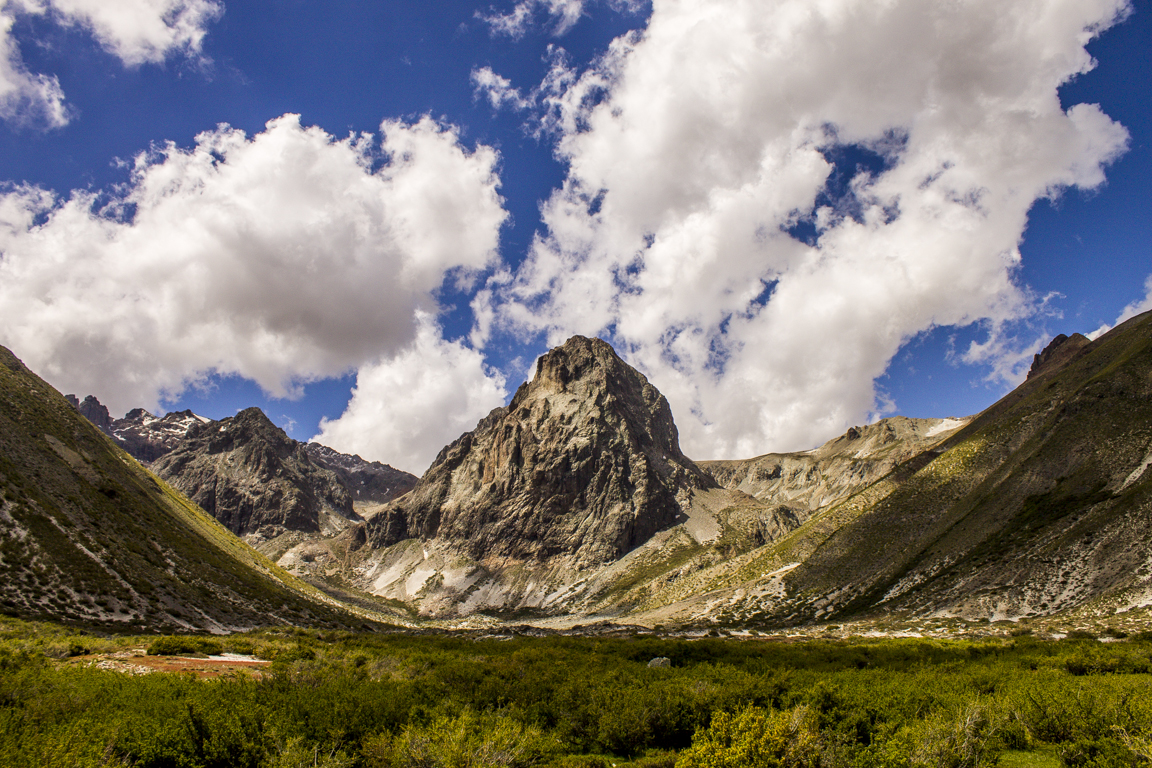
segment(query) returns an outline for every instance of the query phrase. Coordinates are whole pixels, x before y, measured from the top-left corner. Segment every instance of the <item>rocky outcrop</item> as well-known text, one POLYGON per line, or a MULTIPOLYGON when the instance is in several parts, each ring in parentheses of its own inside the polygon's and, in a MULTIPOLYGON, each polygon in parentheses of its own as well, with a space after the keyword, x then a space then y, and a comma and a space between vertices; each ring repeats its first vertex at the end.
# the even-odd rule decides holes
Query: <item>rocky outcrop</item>
POLYGON ((1054 373, 1076 357, 1090 344, 1090 340, 1082 334, 1076 333, 1070 337, 1063 334, 1058 335, 1039 353, 1034 356, 1033 363, 1026 378, 1030 379, 1037 375, 1054 373))
POLYGON ((65 396, 66 400, 86 418, 105 434, 112 435, 112 429, 113 423, 108 410, 95 396, 89 395, 81 402, 74 393, 65 396))
POLYGON ((368 522, 368 543, 376 547, 389 546, 410 537, 449 543, 478 561, 542 561, 555 556, 570 556, 581 565, 596 565, 616 560, 661 530, 682 521, 691 492, 715 487, 715 481, 681 453, 668 401, 638 372, 623 362, 606 342, 577 336, 538 359, 533 379, 521 386, 508 407, 494 410, 474 429, 444 449, 411 492, 368 522))
POLYGON ((309 442, 302 446, 315 464, 333 472, 345 486, 352 498, 354 505, 387 503, 406 493, 414 487, 418 480, 416 476, 380 462, 369 462, 356 455, 346 455, 321 444, 309 442))
POLYGON ((178 447, 152 464, 153 471, 179 489, 229 529, 254 544, 290 531, 333 535, 360 519, 353 509, 351 496, 333 472, 314 463, 303 445, 291 439, 257 408, 249 408, 228 419, 193 425, 178 447))

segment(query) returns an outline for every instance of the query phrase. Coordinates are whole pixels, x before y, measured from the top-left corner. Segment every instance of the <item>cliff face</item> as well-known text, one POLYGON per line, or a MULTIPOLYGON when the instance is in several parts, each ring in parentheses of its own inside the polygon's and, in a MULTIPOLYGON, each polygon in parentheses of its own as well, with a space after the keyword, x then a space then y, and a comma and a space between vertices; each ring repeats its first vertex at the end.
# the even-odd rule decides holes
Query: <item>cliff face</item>
POLYGON ((230 418, 194 425, 175 449, 151 465, 154 472, 180 490, 230 530, 252 542, 264 541, 287 531, 333 534, 360 519, 353 510, 351 496, 334 473, 315 464, 301 444, 291 439, 257 408, 249 408, 230 418))
POLYGON ((533 379, 521 386, 508 407, 494 410, 472 431, 445 448, 413 490, 368 523, 368 542, 379 548, 410 538, 435 539, 456 545, 476 560, 506 559, 540 561, 558 555, 570 555, 583 565, 603 564, 619 558, 662 529, 681 521, 690 491, 715 487, 715 482, 680 452, 677 433, 667 401, 642 375, 623 362, 606 342, 575 336, 539 359, 533 379))

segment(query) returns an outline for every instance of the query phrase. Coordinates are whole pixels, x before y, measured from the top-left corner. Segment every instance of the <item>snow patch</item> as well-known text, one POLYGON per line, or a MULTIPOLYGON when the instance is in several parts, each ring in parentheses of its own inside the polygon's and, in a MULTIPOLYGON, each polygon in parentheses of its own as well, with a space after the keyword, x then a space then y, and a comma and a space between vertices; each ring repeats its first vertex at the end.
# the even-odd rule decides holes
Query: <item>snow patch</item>
POLYGON ((968 421, 964 419, 959 419, 945 418, 928 430, 925 434, 926 437, 931 437, 946 432, 955 430, 965 425, 968 421))
POLYGON ((1150 452, 1143 460, 1139 466, 1129 475, 1120 487, 1118 492, 1122 492, 1139 480, 1150 465, 1152 465, 1152 452, 1150 452))

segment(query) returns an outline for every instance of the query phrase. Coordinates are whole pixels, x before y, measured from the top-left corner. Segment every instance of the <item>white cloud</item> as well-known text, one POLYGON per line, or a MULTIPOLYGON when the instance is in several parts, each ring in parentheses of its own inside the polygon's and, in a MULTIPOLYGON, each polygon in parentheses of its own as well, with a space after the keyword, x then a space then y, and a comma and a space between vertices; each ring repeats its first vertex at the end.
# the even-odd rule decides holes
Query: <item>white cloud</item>
POLYGON ((1090 188, 1103 182, 1103 167, 1125 151, 1128 132, 1091 104, 1061 109, 1057 88, 1094 65, 1083 45, 1129 10, 1125 0, 975 0, 961 4, 915 0, 737 0, 721 3, 657 0, 644 34, 618 40, 600 63, 585 73, 552 73, 553 93, 542 97, 570 175, 543 208, 548 231, 502 297, 502 322, 559 343, 571 333, 605 334, 670 397, 688 454, 706 459, 810 447, 880 408, 873 383, 905 341, 931 326, 983 323, 1000 345, 975 345, 967 355, 1014 375, 1011 363, 1022 350, 1004 347, 1002 328, 1038 312, 1037 300, 1018 284, 1019 244, 1033 202, 1070 186, 1090 188), (873 163, 846 183, 830 160, 838 155, 873 163), (819 239, 796 239, 787 232, 807 220, 819 239))
POLYGON ((1135 316, 1152 310, 1152 275, 1149 275, 1144 284, 1145 296, 1141 299, 1137 299, 1125 307, 1111 325, 1105 324, 1086 336, 1093 341, 1110 330, 1135 316))
POLYGON ((470 78, 477 98, 483 97, 489 102, 493 109, 500 109, 505 106, 509 106, 517 110, 523 110, 532 105, 532 101, 523 97, 517 89, 513 87, 510 81, 496 73, 489 66, 472 70, 470 78))
POLYGON ((179 52, 199 54, 207 26, 223 14, 223 5, 213 0, 49 0, 53 13, 65 23, 79 24, 89 29, 104 48, 118 57, 128 66, 161 62, 171 54, 179 52))
POLYGON ((502 35, 515 39, 520 39, 532 25, 536 14, 541 11, 545 12, 553 23, 552 34, 559 36, 566 34, 579 20, 584 11, 584 0, 521 0, 510 12, 502 14, 493 11, 488 14, 477 12, 475 17, 488 24, 493 35, 502 35))
POLYGON ((410 345, 395 355, 360 368, 352 399, 340 419, 321 421, 321 431, 313 440, 343 452, 378 458, 415 474, 421 474, 444 446, 475 427, 478 420, 503 403, 506 395, 504 378, 498 373, 488 369, 481 354, 459 343, 443 340, 440 330, 428 315, 420 315, 418 334, 410 345))
POLYGON ((96 394, 116 413, 135 406, 154 407, 163 393, 173 394, 212 371, 249 377, 274 396, 292 396, 302 381, 338 374, 407 348, 416 336, 416 315, 439 311, 435 293, 447 277, 465 285, 473 274, 494 264, 505 211, 497 191, 496 153, 487 147, 465 151, 453 130, 425 117, 414 124, 385 121, 381 136, 355 135, 339 141, 318 128, 301 126, 296 115, 284 115, 253 137, 224 125, 200 135, 190 150, 168 145, 137 157, 129 184, 100 209, 95 192, 75 191, 62 202, 40 188, 17 187, 0 194, 0 341, 61 390, 96 394))
POLYGON ((101 45, 128 66, 161 62, 174 53, 199 55, 207 26, 221 15, 224 7, 213 0, 0 0, 0 118, 16 124, 31 124, 54 128, 67 124, 70 116, 64 102, 64 95, 56 76, 28 73, 20 54, 18 44, 12 33, 16 13, 48 14, 60 24, 81 26, 90 31, 101 45))
POLYGON ((17 2, 0 2, 0 119, 19 125, 40 125, 50 128, 60 127, 68 122, 69 116, 64 104, 64 95, 56 77, 30 73, 24 65, 16 41, 12 35, 12 28, 15 22, 14 11, 36 12, 40 10, 35 6, 17 2))

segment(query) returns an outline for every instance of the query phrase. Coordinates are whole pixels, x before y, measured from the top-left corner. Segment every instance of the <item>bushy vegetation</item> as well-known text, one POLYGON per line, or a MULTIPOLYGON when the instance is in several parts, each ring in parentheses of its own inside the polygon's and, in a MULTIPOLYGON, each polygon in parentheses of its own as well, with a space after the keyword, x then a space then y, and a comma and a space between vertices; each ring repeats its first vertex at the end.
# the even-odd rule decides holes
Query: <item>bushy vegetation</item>
POLYGON ((1027 635, 978 641, 895 639, 818 640, 790 643, 760 638, 483 638, 449 634, 389 635, 282 629, 211 638, 104 638, 74 634, 57 627, 0 621, 0 766, 147 766, 280 768, 290 766, 383 766, 465 768, 509 766, 692 768, 885 768, 1006 766, 1152 766, 1152 644, 1143 635, 1106 644, 1094 639, 1040 640, 1027 635), (83 654, 149 647, 181 647, 250 653, 272 661, 263 675, 199 680, 188 674, 131 675, 97 668, 83 654), (668 668, 647 667, 655 656, 672 660, 668 668))

